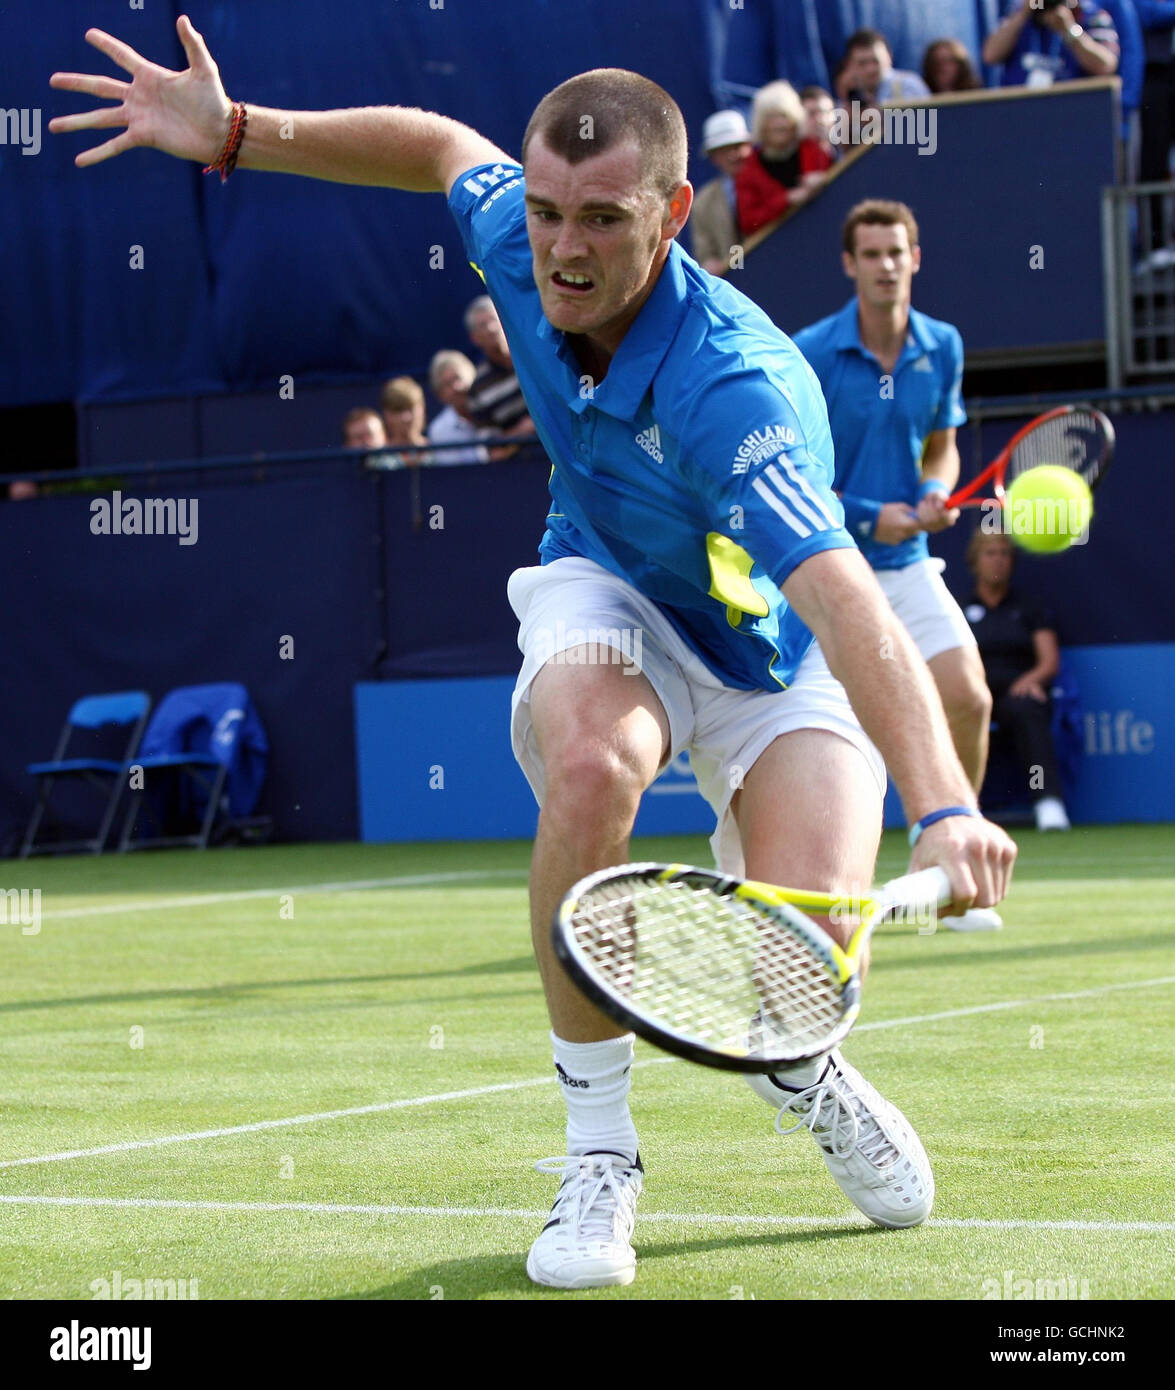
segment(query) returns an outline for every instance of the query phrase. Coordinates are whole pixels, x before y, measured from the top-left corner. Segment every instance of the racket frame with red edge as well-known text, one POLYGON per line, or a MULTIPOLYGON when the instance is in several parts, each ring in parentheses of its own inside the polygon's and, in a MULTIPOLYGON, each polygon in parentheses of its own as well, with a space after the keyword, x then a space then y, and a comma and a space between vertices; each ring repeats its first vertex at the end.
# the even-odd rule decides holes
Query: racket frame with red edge
POLYGON ((1022 440, 1046 422, 1081 410, 1096 416, 1106 441, 1106 452, 1090 485, 1095 487, 1108 468, 1113 456, 1114 430, 1108 418, 1100 411, 1086 407, 1067 405, 1057 407, 1034 418, 1018 431, 995 459, 972 480, 945 500, 943 509, 1004 505, 1006 472, 1013 453, 1022 440), (991 483, 990 493, 983 496, 983 489, 991 483))

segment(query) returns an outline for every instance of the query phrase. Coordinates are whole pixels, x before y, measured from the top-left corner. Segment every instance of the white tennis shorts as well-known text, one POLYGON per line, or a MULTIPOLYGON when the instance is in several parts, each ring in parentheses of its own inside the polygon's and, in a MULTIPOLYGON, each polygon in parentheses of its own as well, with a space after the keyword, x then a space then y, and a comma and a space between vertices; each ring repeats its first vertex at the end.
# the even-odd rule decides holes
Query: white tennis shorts
POLYGON ((906 628, 923 658, 927 662, 944 651, 961 647, 975 647, 977 643, 969 623, 941 577, 946 561, 933 558, 919 561, 900 569, 874 571, 895 613, 906 628))
POLYGON ((801 729, 823 729, 839 735, 860 751, 872 770, 880 797, 885 796, 886 774, 882 758, 861 727, 839 682, 832 676, 817 644, 812 645, 787 691, 742 691, 725 685, 695 655, 656 606, 628 584, 586 558, 565 557, 545 566, 520 569, 511 576, 507 592, 520 624, 519 645, 524 657, 512 701, 512 749, 541 806, 545 791, 545 777, 530 718, 529 687, 543 665, 560 651, 588 643, 615 648, 646 676, 665 710, 670 730, 669 760, 687 749, 699 789, 715 813, 717 826, 711 842, 717 864, 723 871, 742 875, 744 865, 737 827, 729 806, 735 789, 763 751, 780 735, 801 729))

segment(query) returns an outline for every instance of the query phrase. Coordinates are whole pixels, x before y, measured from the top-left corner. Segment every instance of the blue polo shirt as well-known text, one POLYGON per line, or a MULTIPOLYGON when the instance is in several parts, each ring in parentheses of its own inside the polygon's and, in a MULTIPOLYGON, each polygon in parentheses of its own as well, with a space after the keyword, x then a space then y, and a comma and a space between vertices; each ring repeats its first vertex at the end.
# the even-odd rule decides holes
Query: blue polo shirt
POLYGON ((674 243, 654 289, 622 341, 602 383, 588 380, 564 335, 545 319, 533 275, 520 166, 482 165, 459 177, 448 199, 471 261, 497 305, 532 419, 552 461, 552 506, 539 552, 544 564, 569 555, 590 558, 654 601, 689 646, 725 684, 742 689, 785 689, 811 644, 812 634, 786 602, 780 588, 797 564, 820 551, 854 546, 832 487, 832 441, 818 381, 794 346, 756 305, 723 281, 708 275, 674 243))
POLYGON ((877 358, 861 344, 856 297, 838 313, 799 331, 794 340, 820 380, 831 421, 836 464, 834 485, 844 504, 847 526, 876 570, 899 569, 929 556, 925 532, 895 546, 871 539, 883 502, 904 502, 916 507, 925 440, 933 432, 962 425, 967 420, 961 399, 963 344, 957 328, 911 309, 907 341, 887 383, 877 358))

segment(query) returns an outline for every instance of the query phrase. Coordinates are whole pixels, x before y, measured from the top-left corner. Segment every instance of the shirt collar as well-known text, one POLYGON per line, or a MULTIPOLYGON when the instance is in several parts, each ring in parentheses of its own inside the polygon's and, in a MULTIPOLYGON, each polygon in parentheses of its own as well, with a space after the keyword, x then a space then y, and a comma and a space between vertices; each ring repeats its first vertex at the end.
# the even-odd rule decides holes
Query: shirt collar
POLYGON ((937 346, 935 339, 929 328, 926 316, 911 307, 909 318, 909 325, 910 335, 921 350, 926 353, 932 352, 937 346))
MULTIPOLYGON (((855 296, 837 316, 837 323, 834 332, 834 347, 839 350, 855 349, 864 355, 867 351, 861 341, 859 329, 858 304, 855 296)), ((907 341, 903 353, 913 344, 925 353, 933 351, 936 344, 923 314, 911 307, 909 317, 907 341)))
MULTIPOLYGON (((688 295, 681 248, 674 242, 653 290, 625 335, 612 359, 605 377, 587 398, 579 389, 567 403, 575 413, 583 413, 589 404, 621 421, 634 419, 685 314, 688 295)), ((536 330, 539 337, 554 347, 565 364, 571 366, 578 386, 580 371, 573 351, 566 342, 565 335, 542 316, 536 330)))
POLYGON ((837 316, 837 321, 834 339, 834 347, 839 350, 856 348, 858 351, 865 352, 859 334, 858 307, 857 298, 854 296, 837 316))

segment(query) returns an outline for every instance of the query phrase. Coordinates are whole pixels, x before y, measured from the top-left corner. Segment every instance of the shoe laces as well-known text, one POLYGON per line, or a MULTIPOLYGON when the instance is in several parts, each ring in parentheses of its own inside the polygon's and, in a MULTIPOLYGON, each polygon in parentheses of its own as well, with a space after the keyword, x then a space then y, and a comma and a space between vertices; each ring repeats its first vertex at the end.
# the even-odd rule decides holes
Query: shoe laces
POLYGON ((856 1149, 870 1164, 880 1169, 891 1165, 901 1156, 869 1109, 856 1094, 844 1076, 832 1065, 823 1079, 797 1094, 783 1106, 776 1116, 775 1128, 783 1136, 807 1127, 822 1150, 836 1157, 845 1158, 856 1149), (791 1127, 783 1128, 784 1117, 799 1117, 791 1127))
POLYGON ((621 1214, 628 1229, 623 1233, 627 1239, 634 1218, 637 1194, 629 1177, 630 1169, 612 1155, 591 1154, 579 1156, 560 1156, 540 1160, 534 1165, 539 1172, 561 1174, 564 1179, 552 1209, 552 1219, 574 1226, 579 1236, 609 1241, 616 1238, 621 1214))

